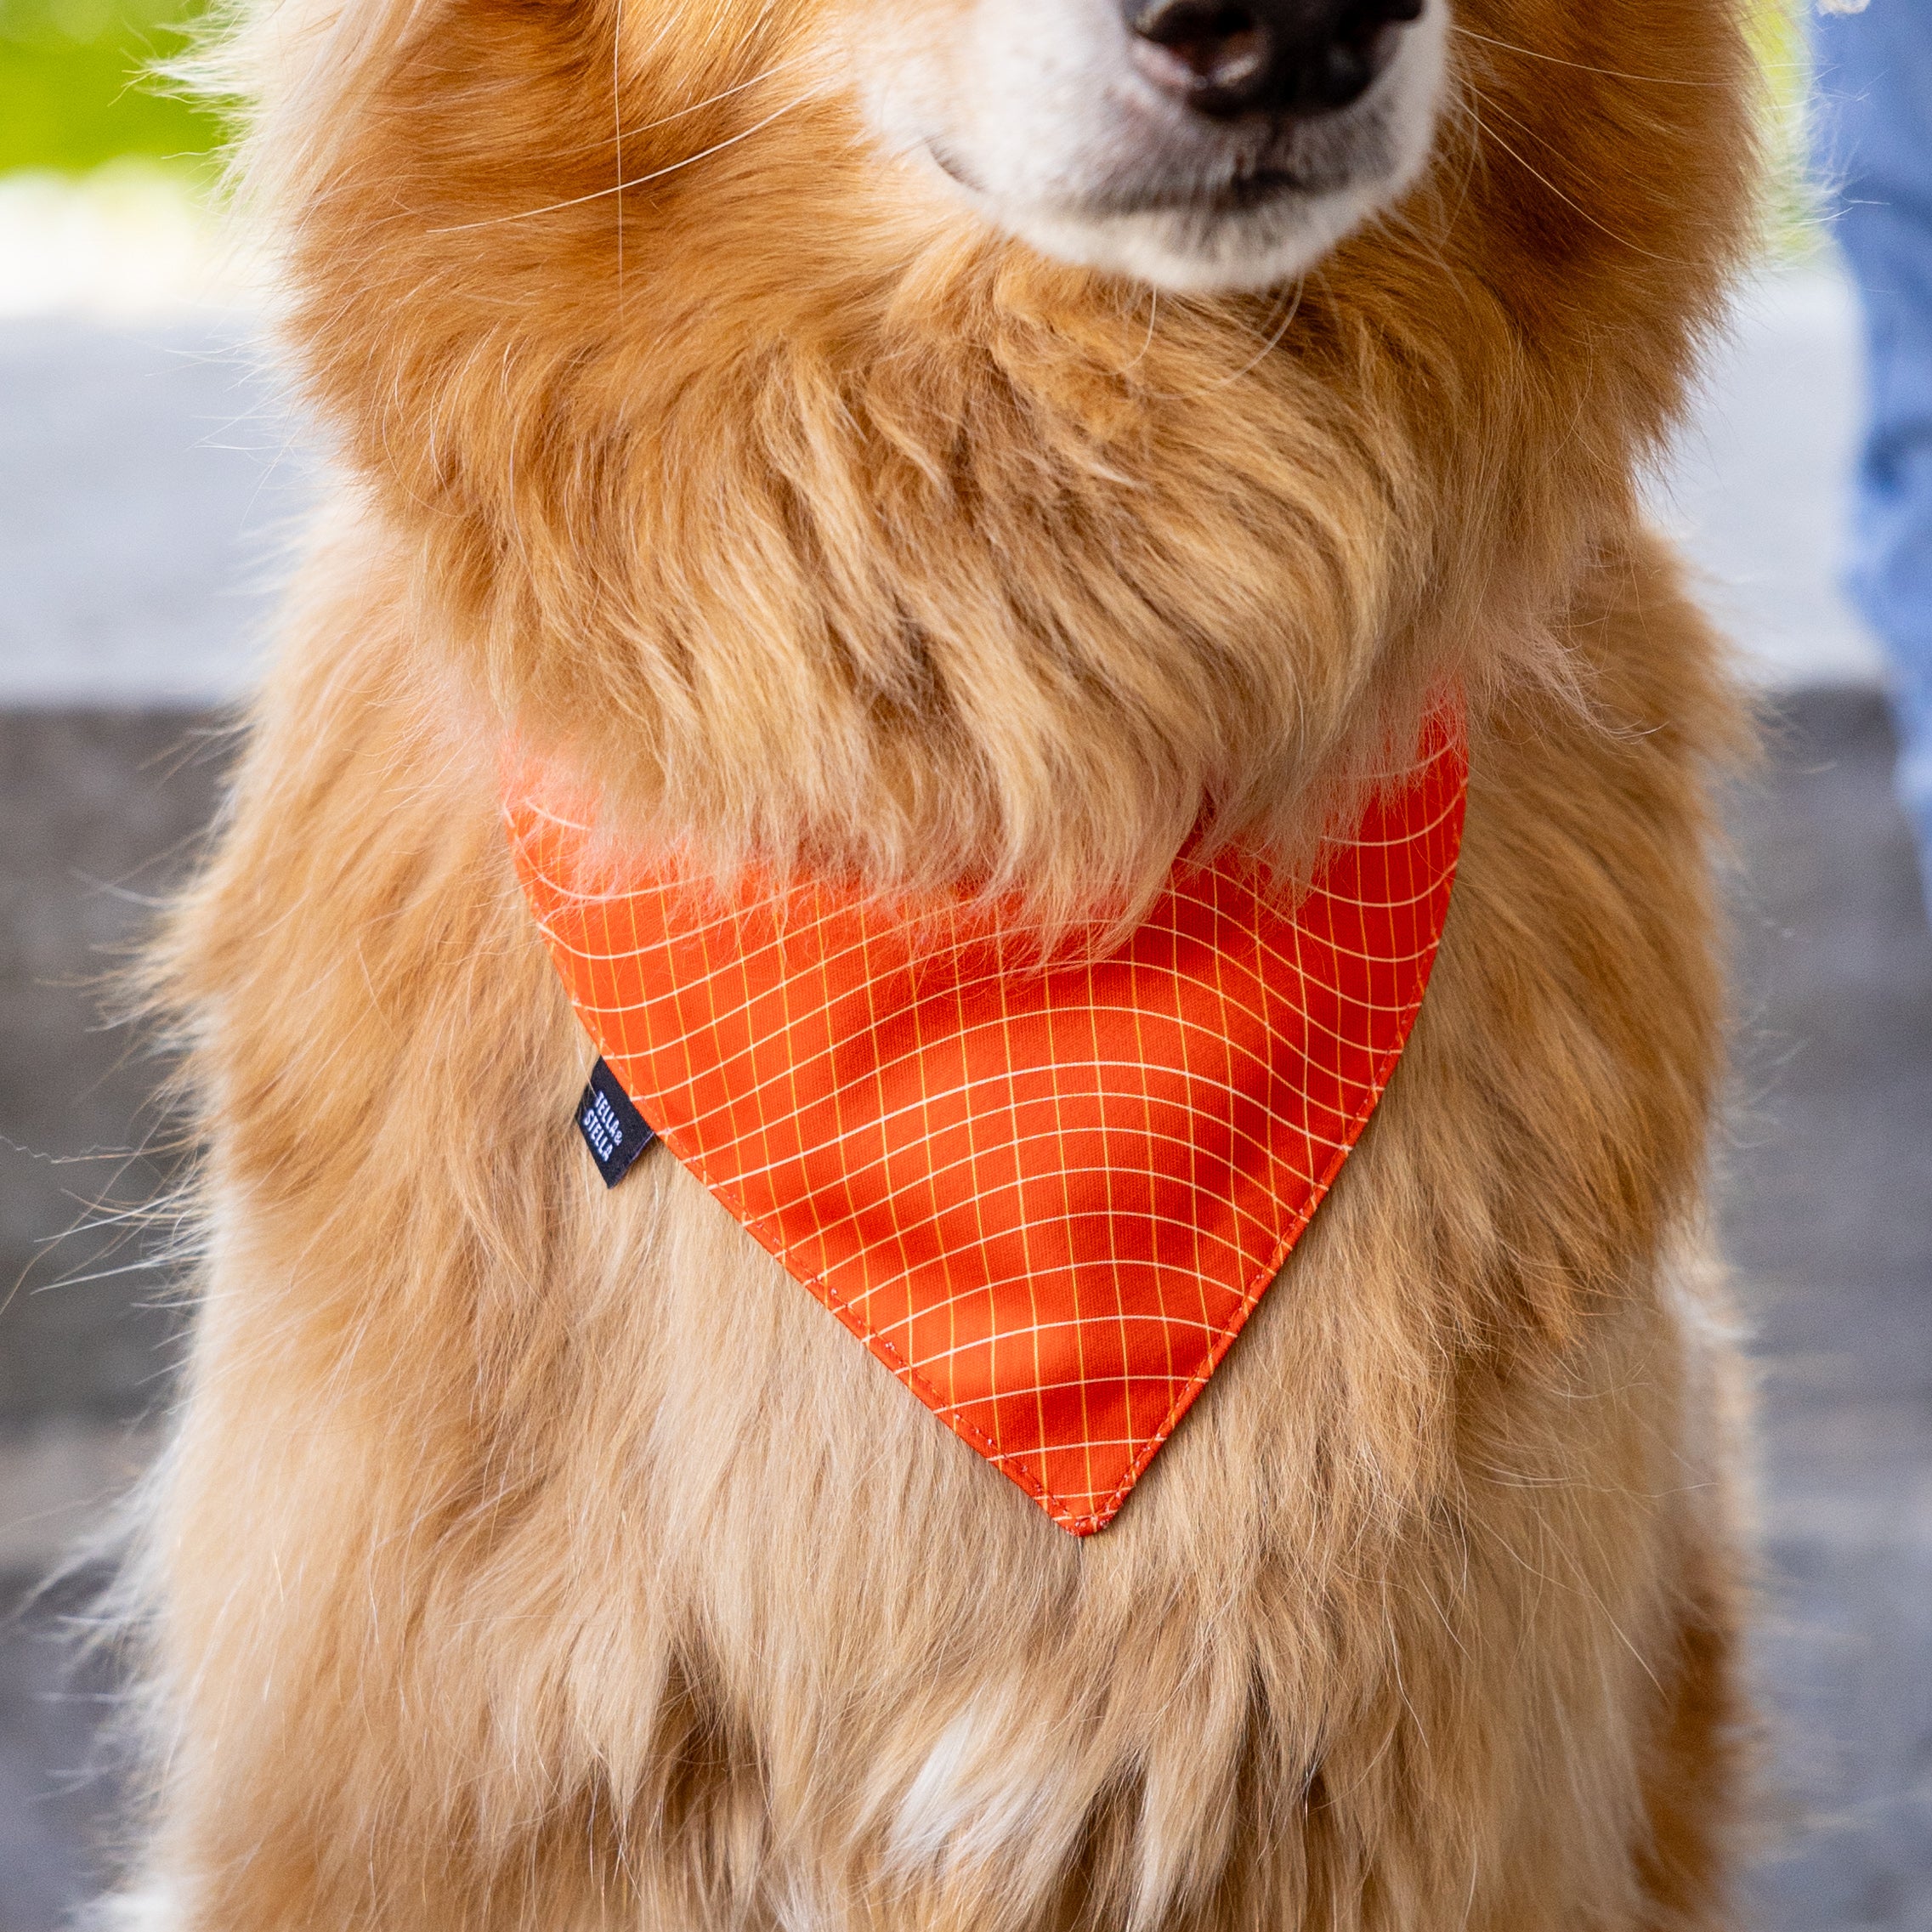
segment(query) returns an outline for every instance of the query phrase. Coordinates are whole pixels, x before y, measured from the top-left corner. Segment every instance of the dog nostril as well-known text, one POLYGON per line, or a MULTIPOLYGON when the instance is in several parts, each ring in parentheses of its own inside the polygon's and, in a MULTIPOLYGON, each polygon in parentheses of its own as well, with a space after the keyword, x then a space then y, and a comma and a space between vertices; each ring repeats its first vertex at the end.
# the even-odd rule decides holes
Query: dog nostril
POLYGON ((1249 92, 1265 78, 1273 58, 1272 39, 1260 20, 1246 6, 1210 0, 1153 0, 1130 23, 1140 42, 1160 52, 1142 67, 1159 85, 1193 96, 1234 97, 1249 92))
POLYGON ((1159 88, 1204 114, 1221 119, 1255 112, 1313 116, 1341 109, 1360 98, 1393 56, 1401 26, 1420 17, 1426 0, 1125 0, 1136 67, 1159 88))

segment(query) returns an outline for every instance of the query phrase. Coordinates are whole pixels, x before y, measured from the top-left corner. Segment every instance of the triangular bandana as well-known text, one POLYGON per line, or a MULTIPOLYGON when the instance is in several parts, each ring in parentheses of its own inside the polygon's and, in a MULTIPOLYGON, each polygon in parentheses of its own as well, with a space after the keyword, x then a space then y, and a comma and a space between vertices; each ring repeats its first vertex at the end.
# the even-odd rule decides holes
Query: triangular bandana
POLYGON ((1413 773, 1370 802, 1351 837, 1334 842, 1299 905, 1272 893, 1266 871, 1237 857, 1179 864, 1142 925, 1103 959, 1045 957, 982 904, 888 908, 835 883, 749 877, 728 896, 647 858, 613 861, 580 799, 532 767, 515 772, 505 807, 518 872, 581 1020, 643 1118, 721 1203, 943 1420, 1075 1535, 1102 1529, 1204 1385, 1311 1218, 1377 1102, 1419 1009, 1446 915, 1461 835, 1467 767, 1459 724, 1431 725, 1413 773))

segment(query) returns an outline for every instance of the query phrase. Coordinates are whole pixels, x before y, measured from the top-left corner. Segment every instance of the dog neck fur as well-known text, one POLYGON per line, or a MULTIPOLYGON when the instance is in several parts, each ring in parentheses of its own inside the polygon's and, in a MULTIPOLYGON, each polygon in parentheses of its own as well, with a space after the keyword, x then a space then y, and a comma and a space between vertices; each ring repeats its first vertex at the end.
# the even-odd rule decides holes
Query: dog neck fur
POLYGON ((1292 868, 1446 684, 1481 704, 1516 679, 1568 677, 1549 635, 1582 561, 1629 520, 1631 463, 1665 428, 1742 234, 1749 133, 1709 127, 1739 98, 1736 23, 1712 0, 1630 0, 1578 10, 1544 0, 1466 0, 1454 16, 1448 99, 1431 164, 1399 206, 1288 289, 1185 297, 1047 258, 996 232, 866 134, 836 9, 539 0, 288 0, 262 13, 233 54, 257 110, 242 167, 286 246, 292 355, 369 503, 372 529, 413 568, 428 638, 509 729, 579 767, 627 833, 679 841, 728 871, 749 854, 841 866, 895 887, 968 879, 1028 895, 1049 919, 1143 903, 1194 829, 1261 842, 1292 868), (1561 130, 1538 128, 1535 88, 1508 86, 1521 167, 1476 139, 1477 118, 1517 48, 1567 62, 1561 130))

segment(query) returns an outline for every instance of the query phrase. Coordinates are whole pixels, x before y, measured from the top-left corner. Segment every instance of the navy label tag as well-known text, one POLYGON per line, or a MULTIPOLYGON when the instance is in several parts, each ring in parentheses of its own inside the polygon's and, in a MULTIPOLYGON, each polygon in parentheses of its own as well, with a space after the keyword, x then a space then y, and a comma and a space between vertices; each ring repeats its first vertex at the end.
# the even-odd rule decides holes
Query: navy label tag
POLYGON ((607 1187, 615 1186, 657 1136, 601 1057, 595 1063, 578 1106, 576 1122, 607 1187))

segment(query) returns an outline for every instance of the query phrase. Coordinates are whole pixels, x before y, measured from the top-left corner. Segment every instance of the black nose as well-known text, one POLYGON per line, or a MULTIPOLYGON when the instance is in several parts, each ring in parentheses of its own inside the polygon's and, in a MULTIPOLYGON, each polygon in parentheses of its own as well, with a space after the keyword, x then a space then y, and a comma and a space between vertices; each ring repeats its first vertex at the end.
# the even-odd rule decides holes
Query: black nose
POLYGON ((1340 110, 1360 98, 1391 57, 1401 25, 1419 18, 1425 0, 1123 0, 1137 67, 1156 86, 1203 113, 1222 119, 1252 113, 1312 116, 1340 110))

